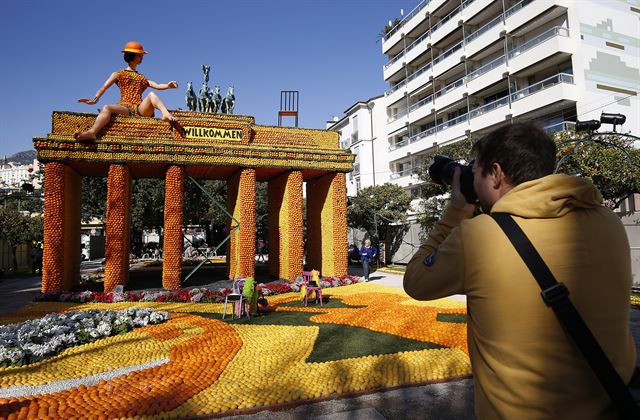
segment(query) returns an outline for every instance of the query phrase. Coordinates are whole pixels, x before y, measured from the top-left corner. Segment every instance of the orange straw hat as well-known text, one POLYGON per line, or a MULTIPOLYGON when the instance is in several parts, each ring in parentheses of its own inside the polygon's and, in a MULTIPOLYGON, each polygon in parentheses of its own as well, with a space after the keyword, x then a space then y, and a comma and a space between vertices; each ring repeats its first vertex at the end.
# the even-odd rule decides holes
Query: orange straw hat
POLYGON ((143 46, 139 43, 134 41, 131 41, 126 43, 122 52, 129 52, 139 54, 147 54, 148 52, 144 50, 143 46))

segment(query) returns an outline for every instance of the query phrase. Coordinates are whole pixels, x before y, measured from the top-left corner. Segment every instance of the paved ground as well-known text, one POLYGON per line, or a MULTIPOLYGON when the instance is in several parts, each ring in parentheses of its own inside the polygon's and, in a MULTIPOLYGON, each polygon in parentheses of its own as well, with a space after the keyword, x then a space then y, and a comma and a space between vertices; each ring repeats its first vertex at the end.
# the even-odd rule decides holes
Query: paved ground
MULTIPOLYGON (((422 418, 448 420, 473 418, 473 386, 471 378, 452 382, 420 386, 406 387, 389 391, 372 393, 355 397, 324 401, 295 407, 280 411, 264 411, 249 415, 235 416, 240 419, 272 419, 283 420, 287 419, 354 420, 403 419, 422 418)), ((40 276, 0 280, 0 315, 16 310, 32 301, 33 297, 38 294, 40 286, 40 276)), ((395 287, 402 287, 402 275, 378 272, 371 273, 370 282, 395 287)), ((640 354, 640 310, 631 310, 631 328, 640 354)), ((350 274, 361 275, 361 268, 351 266, 350 274)), ((453 298, 462 300, 466 297, 458 295, 453 298)), ((213 283, 223 285, 221 281, 213 283)))

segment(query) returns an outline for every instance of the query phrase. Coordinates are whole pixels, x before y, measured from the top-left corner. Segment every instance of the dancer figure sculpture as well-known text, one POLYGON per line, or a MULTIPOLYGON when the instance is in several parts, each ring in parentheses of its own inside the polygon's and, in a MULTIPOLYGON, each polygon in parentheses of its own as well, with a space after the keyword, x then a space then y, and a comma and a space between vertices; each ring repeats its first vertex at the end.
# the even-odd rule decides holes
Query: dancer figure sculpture
POLYGON ((119 103, 105 105, 101 110, 92 127, 84 132, 78 131, 74 132, 74 138, 79 141, 94 141, 99 130, 107 124, 114 113, 123 115, 153 117, 155 108, 162 112, 162 120, 170 123, 173 129, 176 120, 162 101, 155 93, 151 92, 142 100, 142 94, 147 87, 159 90, 178 88, 178 83, 174 80, 162 85, 150 80, 143 75, 137 72, 137 66, 142 63, 144 55, 147 54, 140 43, 132 41, 127 43, 122 51, 124 55, 124 59, 128 64, 127 68, 114 72, 97 92, 93 99, 81 98, 77 101, 91 105, 96 104, 101 96, 115 83, 120 88, 121 96, 119 103))

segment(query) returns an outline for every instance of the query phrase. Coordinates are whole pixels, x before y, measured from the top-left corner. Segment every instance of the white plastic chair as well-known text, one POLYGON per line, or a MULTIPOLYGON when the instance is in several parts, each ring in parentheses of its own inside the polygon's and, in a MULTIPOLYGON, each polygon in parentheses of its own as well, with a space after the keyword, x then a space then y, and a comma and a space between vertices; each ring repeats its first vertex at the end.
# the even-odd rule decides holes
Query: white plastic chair
POLYGON ((223 309, 223 319, 225 318, 226 314, 227 303, 231 303, 232 319, 234 319, 237 311, 237 318, 241 318, 243 309, 249 319, 250 319, 250 312, 246 306, 248 303, 244 297, 242 293, 242 289, 244 284, 244 279, 238 279, 234 281, 232 287, 232 292, 226 295, 224 304, 223 309))

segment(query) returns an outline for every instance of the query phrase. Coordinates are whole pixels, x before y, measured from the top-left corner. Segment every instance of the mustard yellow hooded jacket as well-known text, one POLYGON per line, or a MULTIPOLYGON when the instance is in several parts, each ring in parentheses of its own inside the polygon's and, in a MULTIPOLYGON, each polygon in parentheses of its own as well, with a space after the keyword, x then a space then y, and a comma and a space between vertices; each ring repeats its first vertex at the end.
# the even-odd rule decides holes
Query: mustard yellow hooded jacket
MULTIPOLYGON (((461 210, 449 206, 440 221, 409 263, 404 279, 404 289, 414 299, 429 300, 456 294, 466 294, 468 311, 468 344, 473 368, 476 416, 480 419, 590 419, 615 418, 616 414, 608 397, 587 363, 563 330, 553 312, 542 301, 538 284, 497 223, 488 214, 473 217, 461 210)), ((631 379, 636 359, 635 348, 629 327, 629 297, 632 280, 629 243, 624 228, 618 217, 602 205, 602 195, 588 179, 556 174, 518 185, 494 204, 492 211, 510 213, 523 230, 559 282, 564 282, 569 289, 571 300, 626 383, 631 379)))

